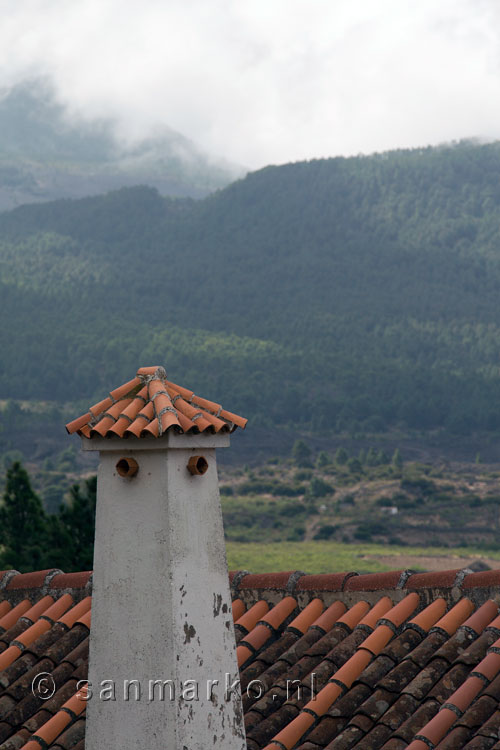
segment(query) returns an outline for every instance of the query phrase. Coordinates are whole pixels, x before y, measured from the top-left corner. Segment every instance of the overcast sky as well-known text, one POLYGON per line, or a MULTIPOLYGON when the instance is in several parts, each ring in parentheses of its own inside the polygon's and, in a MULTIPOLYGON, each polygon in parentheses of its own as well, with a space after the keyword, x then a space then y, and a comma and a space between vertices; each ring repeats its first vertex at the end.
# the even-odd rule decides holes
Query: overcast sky
POLYGON ((127 137, 140 137, 161 122, 183 133, 209 152, 250 167, 325 156, 344 155, 439 143, 469 137, 500 138, 500 0, 65 0, 0 0, 0 86, 5 87, 38 74, 50 76, 60 98, 74 115, 114 117, 127 137))

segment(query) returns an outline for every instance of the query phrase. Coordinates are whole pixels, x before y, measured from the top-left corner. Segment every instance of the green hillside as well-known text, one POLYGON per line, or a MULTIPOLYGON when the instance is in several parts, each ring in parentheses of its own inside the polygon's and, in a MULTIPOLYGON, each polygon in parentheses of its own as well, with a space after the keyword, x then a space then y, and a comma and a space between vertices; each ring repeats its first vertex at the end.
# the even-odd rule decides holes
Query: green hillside
POLYGON ((185 137, 165 127, 149 138, 134 144, 125 144, 117 140, 115 124, 111 120, 88 121, 74 117, 70 118, 55 98, 50 86, 42 79, 22 83, 0 96, 0 210, 9 209, 21 204, 67 197, 77 198, 127 186, 142 184, 154 186, 164 195, 203 197, 213 190, 224 186, 243 173, 242 169, 218 159, 210 159, 185 137))
POLYGON ((132 376, 138 363, 164 363, 171 378, 228 404, 230 408, 251 417, 254 424, 272 428, 293 425, 318 432, 444 429, 448 434, 500 430, 500 237, 500 144, 478 145, 463 142, 455 147, 394 152, 377 156, 320 160, 263 169, 202 200, 162 198, 154 189, 136 187, 97 197, 25 206, 0 216, 0 268, 2 309, 0 395, 4 398, 67 401, 92 398, 132 376))

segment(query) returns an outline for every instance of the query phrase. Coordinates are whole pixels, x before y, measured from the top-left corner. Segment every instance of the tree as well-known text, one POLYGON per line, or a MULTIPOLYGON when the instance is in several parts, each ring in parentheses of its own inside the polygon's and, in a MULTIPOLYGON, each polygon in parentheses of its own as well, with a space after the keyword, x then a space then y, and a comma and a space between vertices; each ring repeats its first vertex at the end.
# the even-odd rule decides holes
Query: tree
POLYGON ((343 447, 339 447, 336 452, 335 457, 335 463, 338 465, 345 465, 347 462, 349 457, 347 452, 343 447))
POLYGON ((62 505, 57 519, 53 522, 52 531, 55 539, 59 538, 58 553, 61 560, 60 566, 68 572, 92 569, 95 528, 96 494, 97 477, 93 476, 85 481, 83 488, 77 484, 71 486, 69 502, 62 505))
POLYGON ((302 467, 312 467, 311 456, 312 453, 310 447, 306 444, 304 440, 298 439, 300 440, 295 441, 292 451, 292 456, 297 466, 302 467))
POLYGON ((33 490, 28 474, 19 461, 15 461, 7 471, 6 478, 6 485, 2 504, 0 508, 0 543, 3 547, 0 556, 0 564, 3 569, 13 568, 22 572, 26 572, 43 568, 47 547, 47 518, 40 499, 33 490))
POLYGON ((348 459, 347 466, 348 468, 351 473, 356 474, 361 473, 362 471, 362 465, 358 458, 353 458, 348 459))
POLYGON ((319 477, 313 477, 310 484, 309 490, 311 497, 318 498, 334 494, 335 490, 329 483, 319 477))
POLYGON ((377 456, 377 465, 386 465, 390 462, 389 461, 388 457, 384 450, 381 449, 378 453, 377 456))
POLYGON ((401 469, 403 466, 403 460, 400 452, 398 448, 397 447, 393 455, 391 463, 394 468, 401 469))
POLYGON ((320 469, 325 467, 329 465, 330 463, 330 457, 326 451, 320 451, 320 452, 317 457, 316 462, 316 467, 320 469))

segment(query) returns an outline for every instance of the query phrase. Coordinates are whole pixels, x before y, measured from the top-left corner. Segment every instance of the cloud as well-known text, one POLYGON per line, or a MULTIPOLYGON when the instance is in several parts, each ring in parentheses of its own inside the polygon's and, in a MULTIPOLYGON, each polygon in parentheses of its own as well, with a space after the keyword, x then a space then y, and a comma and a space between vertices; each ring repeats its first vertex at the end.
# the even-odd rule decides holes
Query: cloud
POLYGON ((252 167, 309 158, 423 145, 474 136, 500 139, 500 7, 497 0, 331 0, 210 0, 71 0, 0 0, 0 86, 7 87, 38 74, 49 76, 70 117, 113 117, 123 137, 134 139, 150 133, 161 123, 186 135, 208 151, 252 167))

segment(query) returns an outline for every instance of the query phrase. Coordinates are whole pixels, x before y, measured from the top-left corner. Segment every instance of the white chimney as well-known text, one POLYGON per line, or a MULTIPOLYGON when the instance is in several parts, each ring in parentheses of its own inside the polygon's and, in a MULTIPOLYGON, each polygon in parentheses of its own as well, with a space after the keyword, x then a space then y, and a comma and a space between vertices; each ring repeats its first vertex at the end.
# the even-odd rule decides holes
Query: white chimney
POLYGON ((92 695, 87 706, 86 750, 154 748, 173 750, 242 750, 246 747, 239 687, 233 687, 238 675, 216 462, 216 448, 229 446, 229 430, 246 421, 167 381, 163 368, 141 368, 136 379, 111 392, 110 397, 67 427, 82 434, 83 449, 100 451, 97 490, 97 506, 89 667, 89 682, 92 695))

